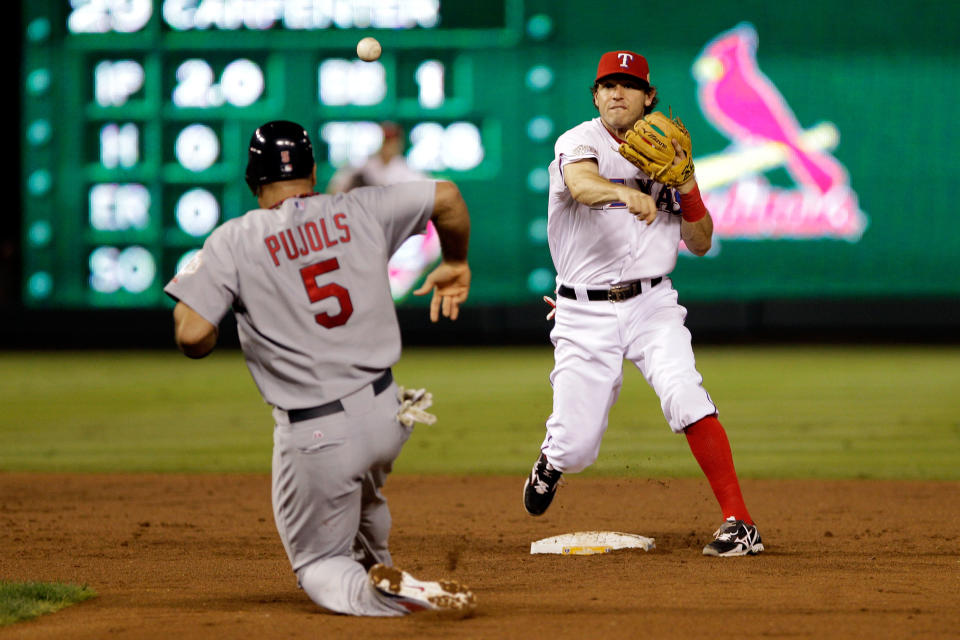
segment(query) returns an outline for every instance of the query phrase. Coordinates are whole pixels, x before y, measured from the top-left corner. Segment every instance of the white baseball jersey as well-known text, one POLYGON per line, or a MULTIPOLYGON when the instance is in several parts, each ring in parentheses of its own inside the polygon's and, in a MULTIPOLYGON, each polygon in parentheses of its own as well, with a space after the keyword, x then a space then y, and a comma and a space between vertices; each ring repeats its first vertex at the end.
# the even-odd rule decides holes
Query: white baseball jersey
POLYGON ((216 326, 231 307, 235 312, 241 344, 250 372, 266 402, 285 410, 316 406, 345 396, 369 384, 399 359, 401 348, 400 333, 387 274, 387 261, 406 238, 424 231, 432 211, 436 183, 430 180, 379 188, 367 187, 336 195, 312 195, 285 199, 275 210, 258 209, 223 224, 210 235, 193 261, 166 286, 165 291, 216 326))
POLYGON ((385 164, 379 156, 375 154, 369 158, 367 162, 359 170, 366 185, 386 185, 427 179, 426 175, 410 167, 404 157, 400 154, 392 158, 385 164))
POLYGON ((602 120, 598 117, 572 128, 560 136, 555 145, 555 158, 549 167, 550 185, 548 209, 548 242, 557 273, 558 284, 602 286, 667 275, 674 269, 678 254, 681 220, 674 191, 647 177, 617 151, 620 141, 603 126, 602 120), (620 182, 650 194, 657 202, 659 213, 655 221, 649 225, 635 218, 621 202, 591 207, 574 200, 564 182, 563 171, 567 164, 592 158, 597 162, 600 175, 613 182, 620 182))
POLYGON ((334 173, 327 191, 334 192, 339 192, 348 190, 356 184, 362 186, 385 186, 405 182, 428 180, 429 176, 410 167, 402 155, 395 156, 385 164, 378 154, 374 154, 359 168, 346 168, 334 173))

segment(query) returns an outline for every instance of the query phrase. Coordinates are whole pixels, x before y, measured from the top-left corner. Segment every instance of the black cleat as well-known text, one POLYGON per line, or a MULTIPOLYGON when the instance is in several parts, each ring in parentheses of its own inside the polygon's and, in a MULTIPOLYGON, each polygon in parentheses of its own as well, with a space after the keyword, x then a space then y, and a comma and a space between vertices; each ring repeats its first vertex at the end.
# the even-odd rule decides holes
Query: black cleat
POLYGON ((542 515, 550 505, 556 492, 562 473, 550 464, 543 453, 541 453, 524 485, 523 501, 525 510, 531 515, 536 516, 542 515))
POLYGON ((764 550, 761 538, 756 526, 729 517, 714 534, 715 540, 703 548, 703 555, 718 557, 733 557, 758 554, 764 550))

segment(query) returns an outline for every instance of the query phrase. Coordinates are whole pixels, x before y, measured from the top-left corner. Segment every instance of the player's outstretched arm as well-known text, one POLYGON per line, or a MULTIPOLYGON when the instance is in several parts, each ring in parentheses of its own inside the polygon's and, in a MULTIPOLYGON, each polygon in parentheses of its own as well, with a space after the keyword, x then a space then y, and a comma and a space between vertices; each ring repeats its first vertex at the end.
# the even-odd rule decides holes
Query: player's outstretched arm
POLYGON ((175 339, 178 348, 186 355, 191 358, 201 358, 209 354, 215 346, 218 336, 218 328, 212 324, 183 302, 178 302, 174 309, 175 339))
POLYGON ((593 206, 623 201, 630 213, 649 224, 657 218, 656 204, 652 197, 638 190, 619 183, 613 183, 600 175, 597 163, 592 160, 583 160, 565 165, 563 171, 564 181, 572 197, 580 203, 593 206))
POLYGON ((442 262, 428 274, 422 286, 414 291, 414 295, 424 295, 432 291, 430 317, 432 322, 437 322, 441 314, 451 320, 456 320, 459 314, 459 307, 468 297, 471 278, 471 272, 467 261, 470 227, 469 212, 457 186, 450 181, 437 181, 433 213, 431 218, 437 231, 441 246, 442 262))

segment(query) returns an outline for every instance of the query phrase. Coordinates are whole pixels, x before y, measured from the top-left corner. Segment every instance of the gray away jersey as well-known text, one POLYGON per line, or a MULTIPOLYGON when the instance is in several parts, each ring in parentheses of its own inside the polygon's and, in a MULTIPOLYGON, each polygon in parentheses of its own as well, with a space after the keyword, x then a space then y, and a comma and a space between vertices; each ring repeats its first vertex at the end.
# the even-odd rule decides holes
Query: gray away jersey
POLYGON ((286 410, 313 406, 344 397, 368 384, 399 359, 401 348, 400 333, 388 278, 388 259, 409 236, 424 232, 433 210, 435 185, 431 180, 382 187, 364 187, 333 196, 319 194, 285 199, 277 209, 257 209, 221 225, 207 239, 201 251, 165 287, 166 294, 183 302, 216 326, 232 306, 237 320, 240 341, 250 372, 266 402, 286 410))

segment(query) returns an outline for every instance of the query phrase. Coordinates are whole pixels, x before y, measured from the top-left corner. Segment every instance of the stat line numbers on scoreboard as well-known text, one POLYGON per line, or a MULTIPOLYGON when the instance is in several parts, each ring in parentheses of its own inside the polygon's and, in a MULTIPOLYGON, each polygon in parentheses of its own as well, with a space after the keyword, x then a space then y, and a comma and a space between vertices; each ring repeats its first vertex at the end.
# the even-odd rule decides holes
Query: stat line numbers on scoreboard
MULTIPOLYGON (((147 54, 125 57, 94 55, 91 96, 98 118, 90 122, 96 133, 97 153, 87 186, 88 222, 94 240, 88 250, 89 289, 100 297, 121 293, 132 297, 156 288, 193 252, 219 223, 244 211, 226 210, 223 204, 232 166, 238 176, 237 159, 223 156, 231 144, 223 139, 230 117, 254 118, 244 114, 270 101, 271 74, 278 71, 266 56, 221 54, 205 56, 165 56, 162 65, 165 111, 175 115, 164 124, 162 148, 152 147, 147 119, 122 117, 141 109, 150 81, 150 72, 158 67, 147 54), (156 165, 159 156, 165 181, 160 191, 146 167, 156 165), (214 170, 219 177, 204 178, 214 170)), ((375 38, 365 37, 356 44, 359 59, 324 51, 315 56, 315 107, 325 114, 317 119, 311 132, 318 145, 319 159, 332 168, 362 164, 383 142, 379 119, 358 119, 350 114, 365 108, 381 109, 396 98, 421 117, 390 117, 388 105, 385 114, 401 124, 407 137, 406 155, 409 166, 426 173, 471 171, 482 163, 486 154, 480 120, 429 117, 449 105, 447 81, 449 58, 396 53, 387 65, 382 59, 382 48, 375 38), (415 93, 398 95, 397 82, 415 93), (410 77, 390 77, 399 68, 410 77)))

